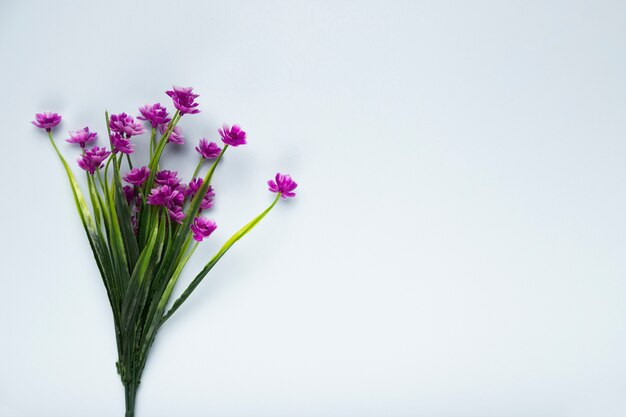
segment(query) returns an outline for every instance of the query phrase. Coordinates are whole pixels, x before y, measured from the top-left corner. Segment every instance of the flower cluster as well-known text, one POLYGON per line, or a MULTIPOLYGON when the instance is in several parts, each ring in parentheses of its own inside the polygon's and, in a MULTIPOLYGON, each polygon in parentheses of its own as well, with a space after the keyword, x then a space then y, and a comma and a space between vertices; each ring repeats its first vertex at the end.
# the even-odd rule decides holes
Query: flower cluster
MULTIPOLYGON (((120 154, 131 155, 135 150, 130 138, 143 134, 145 129, 141 121, 148 122, 152 129, 152 138, 158 131, 164 141, 167 133, 167 143, 184 144, 185 139, 180 127, 176 125, 181 116, 187 114, 195 114, 199 112, 196 100, 199 95, 193 93, 192 87, 174 87, 166 92, 180 116, 171 118, 166 108, 159 103, 149 104, 139 107, 139 114, 136 119, 124 112, 110 115, 108 122, 111 150, 97 146, 86 150, 86 145, 97 141, 97 133, 92 131, 87 127, 69 132, 68 143, 79 145, 83 151, 78 160, 78 166, 93 176, 104 164, 109 157, 120 154)), ((201 138, 195 148, 200 157, 196 171, 188 183, 183 183, 177 172, 164 169, 156 172, 152 178, 150 168, 143 166, 131 169, 122 179, 128 184, 123 186, 122 191, 129 205, 135 213, 140 213, 143 204, 163 207, 172 221, 181 224, 185 218, 184 208, 196 195, 202 187, 204 180, 201 176, 196 176, 202 167, 202 161, 218 159, 228 146, 236 147, 247 144, 247 133, 237 124, 230 125, 224 124, 217 132, 226 147, 222 148, 216 143, 206 138, 201 138)), ((209 185, 199 204, 190 228, 196 241, 200 241, 210 235, 216 228, 215 222, 196 215, 214 206, 215 193, 213 187, 209 185)), ((268 181, 269 190, 283 198, 294 197, 297 184, 290 176, 278 173, 273 180, 268 181)), ((62 117, 56 113, 37 113, 32 124, 49 132, 60 123, 62 117)), ((131 222, 136 226, 138 222, 138 215, 131 217, 131 222)), ((155 153, 156 146, 151 146, 151 159, 155 153)), ((119 169, 121 161, 113 164, 114 168, 119 169)))
POLYGON ((201 138, 195 148, 197 165, 190 177, 179 175, 178 171, 170 170, 162 157, 175 144, 184 145, 185 138, 178 124, 184 115, 199 113, 197 96, 190 87, 175 87, 167 92, 176 110, 170 117, 166 108, 159 103, 142 105, 136 118, 126 113, 106 115, 108 148, 94 145, 99 136, 87 127, 70 132, 66 142, 80 146, 79 167, 86 172, 89 194, 83 194, 77 180, 53 138, 52 130, 62 121, 58 113, 38 113, 32 124, 47 131, 51 144, 64 166, 77 208, 104 284, 112 310, 118 345, 117 367, 126 391, 126 415, 133 415, 136 393, 146 359, 160 327, 184 303, 200 282, 229 249, 260 222, 282 198, 294 197, 297 185, 289 175, 279 173, 268 182, 269 190, 276 194, 271 204, 227 240, 176 300, 171 300, 173 289, 187 262, 199 244, 215 232, 218 224, 204 215, 214 204, 215 192, 211 183, 218 164, 227 150, 247 144, 247 133, 238 125, 224 125, 210 138, 201 138), (149 150, 148 162, 139 162, 135 147, 149 150), (149 139, 140 137, 148 129, 149 139), (215 138, 221 138, 223 145, 218 146, 215 138), (85 195, 91 200, 91 206, 86 202, 85 195), (206 168, 210 159, 211 167, 206 168))

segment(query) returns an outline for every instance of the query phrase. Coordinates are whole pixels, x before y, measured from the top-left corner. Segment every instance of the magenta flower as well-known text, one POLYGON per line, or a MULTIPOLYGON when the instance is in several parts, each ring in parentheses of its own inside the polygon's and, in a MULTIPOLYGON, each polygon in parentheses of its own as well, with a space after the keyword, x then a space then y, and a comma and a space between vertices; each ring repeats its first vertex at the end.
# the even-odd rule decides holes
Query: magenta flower
POLYGON ((231 127, 225 124, 218 130, 218 131, 224 143, 234 147, 246 144, 246 131, 241 130, 240 126, 236 124, 231 127))
POLYGON ((198 146, 194 149, 205 159, 213 159, 220 155, 221 149, 215 142, 210 142, 206 139, 202 138, 204 139, 200 139, 198 146))
POLYGON ((122 136, 129 138, 144 133, 144 127, 142 123, 136 121, 133 117, 128 115, 125 113, 121 113, 117 115, 114 114, 110 116, 109 126, 112 132, 118 133, 122 136))
POLYGON ((95 141, 97 137, 97 132, 90 132, 88 127, 83 128, 83 129, 75 131, 69 131, 70 138, 66 139, 66 142, 74 144, 79 144, 84 150, 86 143, 90 143, 95 141))
POLYGON ((140 167, 142 168, 135 168, 130 171, 127 175, 122 178, 129 183, 136 186, 141 186, 148 178, 150 174, 150 170, 145 166, 140 167))
MULTIPOLYGON (((174 126, 170 135, 168 138, 168 142, 171 142, 177 144, 184 144, 184 136, 183 136, 181 128, 177 126, 174 126)), ((163 134, 167 131, 167 125, 160 125, 159 128, 160 133, 163 134)))
POLYGON ((103 162, 111 153, 104 148, 100 148, 96 146, 91 149, 84 152, 78 160, 78 163, 81 168, 86 171, 93 175, 95 172, 103 166, 103 162))
POLYGON ((269 191, 276 193, 280 193, 281 198, 293 197, 297 194, 293 190, 299 185, 294 181, 292 179, 289 175, 277 173, 274 180, 270 180, 267 182, 269 186, 269 191))
POLYGON ((215 221, 202 217, 196 217, 190 227, 193 234, 193 239, 200 243, 204 238, 209 237, 217 228, 215 221))
POLYGON ((186 217, 180 206, 174 206, 172 207, 167 209, 169 215, 171 220, 179 224, 182 224, 182 220, 186 217))
POLYGON ((200 211, 208 209, 214 206, 213 198, 215 197, 215 193, 211 185, 208 189, 204 196, 200 205, 200 211))
POLYGON ((202 186, 203 180, 202 178, 193 178, 189 183, 186 189, 185 190, 185 196, 189 196, 192 200, 193 198, 200 188, 202 186))
POLYGON ((125 195, 127 202, 130 204, 133 199, 134 197, 135 199, 135 188, 131 186, 127 185, 123 186, 123 191, 125 195))
POLYGON ((34 125, 39 128, 45 129, 48 132, 50 132, 52 128, 58 125, 62 121, 62 116, 56 113, 50 112, 46 112, 42 113, 35 114, 35 121, 30 122, 34 125))
POLYGON ((122 136, 118 133, 113 133, 111 137, 111 142, 113 149, 113 153, 118 154, 116 153, 130 154, 134 152, 133 147, 129 139, 122 136))
POLYGON ((193 87, 182 87, 174 86, 172 90, 166 92, 166 94, 172 98, 174 105, 179 111, 181 115, 188 114, 195 114, 200 112, 196 108, 199 104, 195 102, 195 99, 200 96, 192 93, 193 87))
POLYGON ((154 129, 162 125, 165 125, 170 122, 171 118, 168 117, 167 109, 159 103, 151 105, 147 104, 139 108, 141 116, 136 117, 140 120, 149 121, 154 129))
POLYGON ((155 182, 159 185, 168 185, 173 189, 177 189, 179 185, 181 180, 177 176, 177 171, 162 170, 156 173, 155 178, 155 182))
POLYGON ((165 207, 170 208, 174 206, 173 202, 180 191, 175 190, 167 185, 163 185, 153 189, 147 198, 147 203, 151 205, 156 205, 165 207))

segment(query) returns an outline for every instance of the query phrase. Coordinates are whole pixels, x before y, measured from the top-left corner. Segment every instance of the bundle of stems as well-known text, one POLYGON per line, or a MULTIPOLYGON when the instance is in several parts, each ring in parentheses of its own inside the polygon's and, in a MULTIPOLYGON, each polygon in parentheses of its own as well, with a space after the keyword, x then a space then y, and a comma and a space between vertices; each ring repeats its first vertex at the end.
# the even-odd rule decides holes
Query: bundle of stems
POLYGON ((275 181, 269 181, 270 189, 277 195, 269 206, 229 238, 199 272, 184 291, 172 302, 173 291, 184 268, 200 242, 216 228, 215 223, 200 216, 210 194, 213 175, 224 154, 229 148, 229 135, 221 135, 226 143, 221 150, 216 147, 213 163, 201 179, 193 179, 188 187, 180 186, 169 176, 170 186, 159 180, 159 167, 163 153, 183 114, 190 114, 189 107, 179 107, 175 99, 176 112, 169 122, 161 124, 162 136, 157 141, 158 126, 152 126, 149 164, 141 170, 132 167, 130 156, 117 141, 130 138, 131 134, 124 135, 124 129, 106 114, 107 130, 112 152, 104 151, 96 147, 86 151, 82 142, 83 153, 79 165, 86 170, 90 209, 71 169, 53 139, 52 129, 62 118, 54 113, 38 114, 36 125, 46 129, 50 141, 66 172, 77 209, 101 276, 112 311, 118 355, 116 366, 125 390, 125 417, 134 416, 137 391, 151 347, 161 326, 180 308, 204 278, 233 245, 255 227, 275 206, 280 197, 291 197, 296 184, 287 176, 277 173, 275 181), (133 187, 123 186, 122 167, 127 164, 131 174, 144 175, 143 181, 133 181, 133 187))

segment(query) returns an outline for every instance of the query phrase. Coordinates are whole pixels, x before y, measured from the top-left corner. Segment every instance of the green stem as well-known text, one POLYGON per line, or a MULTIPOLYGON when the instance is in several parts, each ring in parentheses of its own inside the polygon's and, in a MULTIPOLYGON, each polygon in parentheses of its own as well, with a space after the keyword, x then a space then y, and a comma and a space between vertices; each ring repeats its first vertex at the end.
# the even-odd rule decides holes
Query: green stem
POLYGON ((247 224, 236 233, 224 244, 220 250, 210 261, 189 285, 188 287, 174 303, 168 312, 162 317, 160 325, 161 325, 174 314, 175 311, 182 305, 195 289, 206 275, 212 268, 230 248, 235 243, 250 231, 269 213, 279 200, 281 194, 279 192, 276 197, 269 207, 247 224))
POLYGON ((150 157, 151 159, 153 155, 156 147, 155 139, 156 135, 156 129, 153 127, 151 131, 150 148, 150 157))
POLYGON ((192 176, 192 179, 196 178, 197 175, 204 161, 204 159, 205 158, 201 157, 199 162, 192 176))
POLYGON ((134 382, 130 382, 124 385, 125 391, 125 417, 134 417, 135 403, 136 398, 137 386, 134 382))

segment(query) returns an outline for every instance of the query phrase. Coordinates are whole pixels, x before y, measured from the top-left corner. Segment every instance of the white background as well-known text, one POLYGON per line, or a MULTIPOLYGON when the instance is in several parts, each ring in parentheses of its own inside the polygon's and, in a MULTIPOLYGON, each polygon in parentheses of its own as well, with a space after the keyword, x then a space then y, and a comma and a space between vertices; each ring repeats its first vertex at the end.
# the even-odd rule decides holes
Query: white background
POLYGON ((88 126, 103 134, 103 111, 137 113, 137 106, 157 101, 172 107, 164 91, 173 84, 194 86, 203 112, 180 122, 189 142, 184 150, 168 150, 165 165, 189 176, 197 162, 193 147, 200 137, 214 138, 221 122, 239 122, 249 135, 248 146, 229 150, 215 177, 218 231, 200 248, 185 277, 190 280, 225 239, 272 201, 264 183, 278 170, 290 173, 300 183, 297 199, 282 203, 243 241, 233 248, 159 334, 140 387, 137 417, 182 416, 428 416, 619 417, 626 415, 626 3, 621 1, 448 1, 438 2, 242 1, 44 2, 3 0, 0 6, 1 162, 0 416, 122 416, 124 391, 114 368, 116 353, 109 307, 61 168, 43 132, 28 124, 36 111, 59 111, 65 118, 55 137, 73 166, 78 150, 63 142, 68 130, 88 126))

